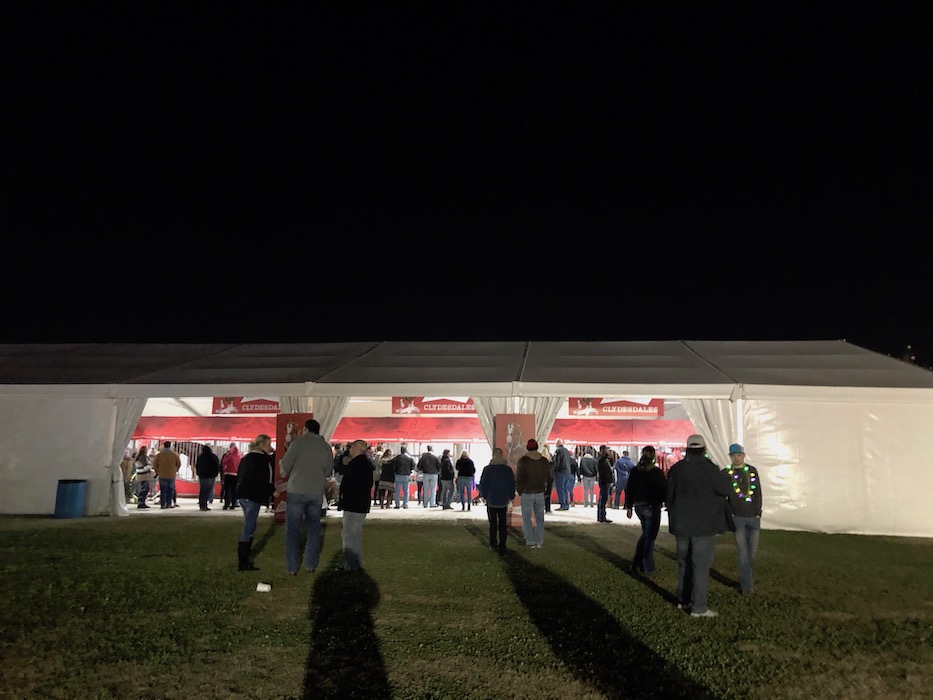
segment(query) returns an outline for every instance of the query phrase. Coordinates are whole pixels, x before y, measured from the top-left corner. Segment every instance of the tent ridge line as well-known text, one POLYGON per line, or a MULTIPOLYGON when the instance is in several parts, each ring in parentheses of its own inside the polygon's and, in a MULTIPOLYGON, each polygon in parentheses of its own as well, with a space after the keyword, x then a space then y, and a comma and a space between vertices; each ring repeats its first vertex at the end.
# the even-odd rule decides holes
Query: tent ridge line
POLYGON ((698 352, 686 341, 679 341, 679 343, 698 360, 717 372, 729 382, 733 384, 737 384, 736 380, 730 376, 717 365, 708 360, 698 352))
POLYGON ((349 367, 380 348, 386 345, 386 341, 381 341, 365 350, 341 365, 332 369, 319 377, 311 384, 324 382, 327 377, 339 371, 349 367))
POLYGON ((525 341, 523 350, 517 370, 515 382, 519 383, 523 381, 523 377, 527 366, 529 352, 530 352, 531 341, 525 341))
POLYGON ((180 367, 190 366, 195 363, 199 363, 209 358, 214 358, 244 345, 242 342, 237 344, 228 344, 220 345, 220 349, 213 351, 190 360, 161 367, 159 370, 139 375, 118 383, 120 385, 129 384, 146 383, 142 379, 165 371, 168 369, 176 369, 180 367))

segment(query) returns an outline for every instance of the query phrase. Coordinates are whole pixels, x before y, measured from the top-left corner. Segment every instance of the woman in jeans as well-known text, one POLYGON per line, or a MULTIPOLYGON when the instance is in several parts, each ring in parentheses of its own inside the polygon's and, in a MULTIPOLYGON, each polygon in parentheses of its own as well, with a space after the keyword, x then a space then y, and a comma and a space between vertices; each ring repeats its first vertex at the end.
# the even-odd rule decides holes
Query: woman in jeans
POLYGON ((260 508, 267 504, 274 492, 273 479, 273 453, 270 436, 261 433, 250 444, 249 452, 241 458, 238 468, 238 476, 236 492, 244 518, 243 528, 238 545, 238 571, 253 571, 258 570, 250 560, 251 547, 257 524, 260 508))
POLYGON ((643 450, 640 459, 635 468, 631 470, 625 492, 625 501, 626 517, 631 519, 633 510, 641 522, 642 534, 637 542, 632 565, 634 570, 649 576, 655 574, 654 547, 660 526, 661 512, 666 496, 666 477, 656 462, 656 449, 652 446, 646 446, 643 450))
POLYGON ((474 462, 470 459, 468 451, 463 450, 460 458, 456 461, 457 478, 456 482, 457 486, 457 495, 461 505, 461 510, 471 510, 473 486, 473 482, 476 471, 474 462))

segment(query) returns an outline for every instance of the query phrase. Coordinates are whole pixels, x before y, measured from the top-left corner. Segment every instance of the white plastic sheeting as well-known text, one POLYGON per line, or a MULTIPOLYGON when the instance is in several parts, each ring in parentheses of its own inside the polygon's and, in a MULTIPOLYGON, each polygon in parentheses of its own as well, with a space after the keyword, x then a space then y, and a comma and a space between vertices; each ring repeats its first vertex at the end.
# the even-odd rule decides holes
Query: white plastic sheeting
POLYGON ((861 401, 745 400, 744 416, 746 460, 760 469, 763 495, 763 528, 841 533, 932 537, 933 533, 933 509, 929 508, 933 489, 933 467, 926 438, 933 423, 933 406, 929 403, 866 403, 861 401))

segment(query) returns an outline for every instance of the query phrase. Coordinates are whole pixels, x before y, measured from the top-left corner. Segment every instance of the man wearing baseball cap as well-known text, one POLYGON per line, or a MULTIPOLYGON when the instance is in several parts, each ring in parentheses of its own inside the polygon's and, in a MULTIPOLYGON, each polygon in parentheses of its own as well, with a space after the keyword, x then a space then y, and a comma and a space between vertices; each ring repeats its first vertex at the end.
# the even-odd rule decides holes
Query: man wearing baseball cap
POLYGON ((685 457, 670 468, 667 479, 667 505, 669 516, 669 531, 675 536, 678 565, 678 608, 690 611, 691 617, 714 617, 719 614, 708 608, 709 571, 714 555, 717 535, 729 529, 729 497, 732 492, 731 482, 726 473, 706 457, 706 443, 703 435, 695 434, 688 437, 685 457))
POLYGON ((728 448, 731 464, 725 471, 730 477, 732 488, 730 502, 734 518, 738 569, 742 595, 750 595, 754 594, 753 567, 757 554, 761 524, 762 496, 760 478, 756 467, 745 463, 745 449, 741 444, 735 443, 728 448))

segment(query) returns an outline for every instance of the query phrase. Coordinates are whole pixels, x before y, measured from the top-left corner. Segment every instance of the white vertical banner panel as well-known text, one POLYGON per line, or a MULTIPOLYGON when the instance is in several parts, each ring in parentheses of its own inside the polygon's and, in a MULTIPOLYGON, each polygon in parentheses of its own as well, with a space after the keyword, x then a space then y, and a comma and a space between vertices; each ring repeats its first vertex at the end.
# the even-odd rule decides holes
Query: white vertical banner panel
POLYGON ((933 533, 933 510, 928 506, 933 489, 933 460, 923 438, 933 424, 933 407, 923 404, 896 403, 888 404, 841 401, 746 400, 744 444, 748 462, 759 468, 762 482, 763 504, 762 528, 801 530, 835 533, 932 537, 933 533))
POLYGON ((105 509, 110 500, 112 450, 111 437, 115 399, 105 398, 90 399, 33 397, 21 396, 0 396, 0 443, 4 446, 0 453, 0 477, 4 486, 0 491, 0 514, 54 514, 58 483, 62 479, 82 479, 87 481, 86 513, 95 514, 105 509))
POLYGON ((868 496, 864 517, 868 524, 865 529, 866 534, 885 534, 903 536, 933 537, 933 508, 930 501, 933 496, 933 450, 928 439, 933 428, 933 406, 918 404, 869 404, 860 406, 859 417, 862 437, 861 441, 865 483, 868 496))
POLYGON ((865 524, 867 496, 859 443, 858 407, 854 404, 746 399, 745 424, 745 448, 747 461, 758 468, 762 480, 763 508, 762 527, 770 529, 808 530, 822 532, 862 532, 865 524))

